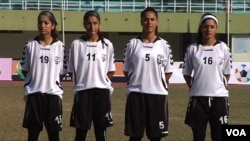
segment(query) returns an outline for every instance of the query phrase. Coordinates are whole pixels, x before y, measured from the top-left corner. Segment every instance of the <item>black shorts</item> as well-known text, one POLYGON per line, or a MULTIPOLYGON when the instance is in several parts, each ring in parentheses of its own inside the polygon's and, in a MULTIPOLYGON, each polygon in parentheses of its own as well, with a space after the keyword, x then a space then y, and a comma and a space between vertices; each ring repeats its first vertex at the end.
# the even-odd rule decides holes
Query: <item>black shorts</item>
POLYGON ((106 128, 113 125, 113 121, 111 113, 111 102, 110 98, 109 89, 103 89, 95 88, 93 89, 92 89, 80 91, 76 94, 75 93, 74 102, 72 109, 70 121, 70 126, 75 128, 87 130, 91 129, 92 120, 95 128, 100 129, 106 128))
POLYGON ((222 135, 221 126, 228 123, 229 110, 229 106, 228 97, 190 97, 190 99, 186 114, 185 123, 189 125, 192 129, 194 138, 194 140, 204 140, 206 135, 206 130, 208 122, 209 123, 211 131, 211 136, 212 140, 220 141, 222 139, 222 135))
POLYGON ((42 131, 43 127, 43 123, 44 124, 48 132, 53 132, 62 130, 62 100, 59 96, 55 95, 40 93, 35 93, 27 96, 25 110, 23 122, 23 126, 24 128, 28 128, 30 130, 42 131))
POLYGON ((125 135, 129 136, 138 137, 143 137, 144 131, 145 127, 146 129, 146 134, 148 138, 156 138, 163 137, 167 135, 168 135, 168 102, 167 95, 162 95, 146 94, 133 92, 128 95, 126 103, 125 118, 125 135))
POLYGON ((190 97, 185 119, 185 123, 194 128, 203 127, 205 127, 208 121, 213 125, 213 124, 217 124, 221 125, 224 124, 228 124, 228 120, 227 119, 229 115, 229 104, 228 97, 207 97, 203 96, 205 97, 190 97))

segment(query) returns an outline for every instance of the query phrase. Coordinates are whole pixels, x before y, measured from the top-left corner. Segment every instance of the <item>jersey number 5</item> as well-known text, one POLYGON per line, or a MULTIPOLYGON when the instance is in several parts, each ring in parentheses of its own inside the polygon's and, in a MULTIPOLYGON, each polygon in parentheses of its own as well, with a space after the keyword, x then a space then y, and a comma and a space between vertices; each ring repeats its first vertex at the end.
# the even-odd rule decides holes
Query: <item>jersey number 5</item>
POLYGON ((150 59, 150 54, 146 54, 145 57, 145 61, 149 61, 150 59))

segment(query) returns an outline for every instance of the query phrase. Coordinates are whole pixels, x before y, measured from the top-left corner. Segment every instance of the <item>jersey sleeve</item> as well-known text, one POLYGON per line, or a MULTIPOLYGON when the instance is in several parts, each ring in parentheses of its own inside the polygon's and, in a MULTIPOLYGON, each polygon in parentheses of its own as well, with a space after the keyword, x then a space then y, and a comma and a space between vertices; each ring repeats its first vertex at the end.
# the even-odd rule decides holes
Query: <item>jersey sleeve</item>
POLYGON ((174 71, 173 62, 174 64, 172 50, 169 44, 166 43, 167 45, 166 49, 168 49, 164 52, 166 52, 166 61, 164 69, 165 67, 165 73, 170 73, 174 71))
POLYGON ((29 44, 28 43, 24 45, 24 47, 21 60, 20 61, 21 66, 21 70, 25 71, 29 71, 30 61, 29 48, 29 44))
POLYGON ((115 66, 115 62, 114 49, 113 45, 110 41, 109 46, 109 65, 108 72, 115 71, 116 70, 115 66))
POLYGON ((79 60, 76 58, 78 57, 76 53, 75 54, 76 50, 75 52, 76 46, 76 41, 73 41, 70 46, 69 50, 68 61, 68 71, 69 73, 73 73, 74 72, 74 68, 75 60, 79 60))
POLYGON ((188 46, 185 53, 183 65, 183 72, 182 70, 183 75, 190 75, 191 76, 193 69, 192 61, 191 54, 192 54, 191 47, 193 46, 188 46))
POLYGON ((124 49, 123 64, 123 71, 128 72, 130 68, 132 63, 131 60, 130 55, 131 57, 131 49, 130 45, 131 47, 131 42, 130 42, 128 43, 127 43, 124 49))
POLYGON ((64 44, 62 42, 62 49, 61 56, 63 59, 63 64, 61 69, 60 74, 63 75, 67 73, 67 59, 68 59, 65 48, 64 44))
POLYGON ((223 74, 230 75, 231 74, 232 64, 232 57, 231 53, 230 48, 226 46, 226 45, 225 43, 224 56, 224 63, 223 70, 223 74))

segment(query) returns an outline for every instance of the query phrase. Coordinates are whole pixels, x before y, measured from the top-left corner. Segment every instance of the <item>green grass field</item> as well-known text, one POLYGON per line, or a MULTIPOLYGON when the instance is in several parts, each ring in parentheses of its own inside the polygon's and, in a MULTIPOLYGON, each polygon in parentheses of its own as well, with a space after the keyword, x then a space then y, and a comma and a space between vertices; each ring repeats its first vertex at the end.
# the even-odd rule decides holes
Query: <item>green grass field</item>
MULTIPOLYGON (((0 141, 26 141, 27 131, 26 129, 22 128, 22 122, 25 104, 23 100, 23 83, 10 83, 0 82, 0 105, 1 109, 0 116, 0 141)), ((170 120, 169 129, 169 135, 162 140, 164 141, 192 141, 192 134, 190 128, 184 124, 184 120, 188 98, 188 88, 184 85, 179 84, 177 85, 170 85, 169 104, 169 116, 170 120)), ((229 85, 230 95, 230 107, 229 124, 250 124, 250 91, 250 86, 245 86, 229 85)), ((112 110, 114 122, 114 126, 108 128, 108 141, 127 141, 128 137, 124 135, 124 116, 126 96, 125 95, 125 84, 114 84, 115 88, 114 94, 112 96, 112 110)), ((64 88, 65 92, 63 102, 63 130, 64 131, 60 132, 61 141, 74 141, 74 128, 69 127, 69 118, 73 100, 72 88, 73 88, 72 84, 65 84, 64 88)), ((40 134, 40 141, 47 141, 46 129, 40 134)), ((88 141, 95 141, 93 130, 90 130, 88 138, 88 141)), ((206 141, 210 141, 209 129, 208 131, 206 141)), ((147 141, 145 136, 142 141, 147 141)))

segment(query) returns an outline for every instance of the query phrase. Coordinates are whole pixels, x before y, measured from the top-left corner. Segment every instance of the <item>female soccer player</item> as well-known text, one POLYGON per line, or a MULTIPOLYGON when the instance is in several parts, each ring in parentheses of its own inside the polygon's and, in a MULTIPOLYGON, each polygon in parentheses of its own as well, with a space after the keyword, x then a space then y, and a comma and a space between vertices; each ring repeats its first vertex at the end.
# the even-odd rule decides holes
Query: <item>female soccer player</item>
POLYGON ((184 67, 183 72, 184 78, 190 90, 189 92, 190 96, 189 104, 187 110, 185 122, 188 125, 192 128, 193 136, 193 141, 203 141, 205 140, 207 124, 209 122, 211 130, 211 135, 212 141, 221 141, 221 125, 228 123, 228 115, 229 107, 228 97, 229 93, 226 87, 230 76, 232 65, 232 60, 230 50, 228 46, 223 42, 216 39, 216 34, 218 26, 218 20, 215 15, 209 14, 204 14, 201 18, 199 27, 198 32, 198 38, 197 42, 190 45, 187 49, 185 54, 184 63, 184 67))
POLYGON ((24 87, 25 91, 25 95, 26 105, 23 122, 23 127, 28 128, 28 141, 37 141, 44 124, 47 130, 49 141, 59 141, 59 131, 62 130, 62 99, 63 89, 60 83, 61 78, 65 75, 67 70, 66 61, 67 58, 65 57, 64 52, 65 48, 63 43, 57 39, 57 33, 56 29, 57 23, 55 18, 52 12, 48 11, 42 11, 38 16, 38 29, 39 35, 27 42, 25 45, 21 62, 21 67, 22 71, 26 78, 24 87))
POLYGON ((85 141, 87 136, 88 130, 90 130, 92 122, 93 121, 94 130, 96 139, 96 141, 107 141, 106 128, 113 125, 113 122, 111 114, 111 107, 110 94, 112 93, 113 89, 111 85, 111 79, 115 71, 115 66, 114 51, 113 44, 107 39, 103 37, 100 31, 100 15, 95 11, 89 11, 85 13, 83 20, 84 22, 83 24, 86 31, 86 35, 84 35, 78 39, 74 40, 71 44, 69 58, 69 71, 73 76, 75 84, 74 90, 75 96, 72 111, 70 125, 76 129, 75 141, 85 141))
POLYGON ((123 70, 128 82, 126 89, 127 91, 127 96, 125 116, 125 135, 129 136, 129 141, 140 141, 143 137, 145 127, 146 129, 146 134, 150 141, 160 141, 162 137, 168 135, 168 102, 167 98, 168 92, 168 82, 172 74, 173 68, 173 62, 172 53, 169 43, 157 35, 158 21, 158 14, 153 8, 149 7, 141 12, 141 21, 142 31, 141 35, 137 37, 130 40, 127 44, 125 49, 123 70))

